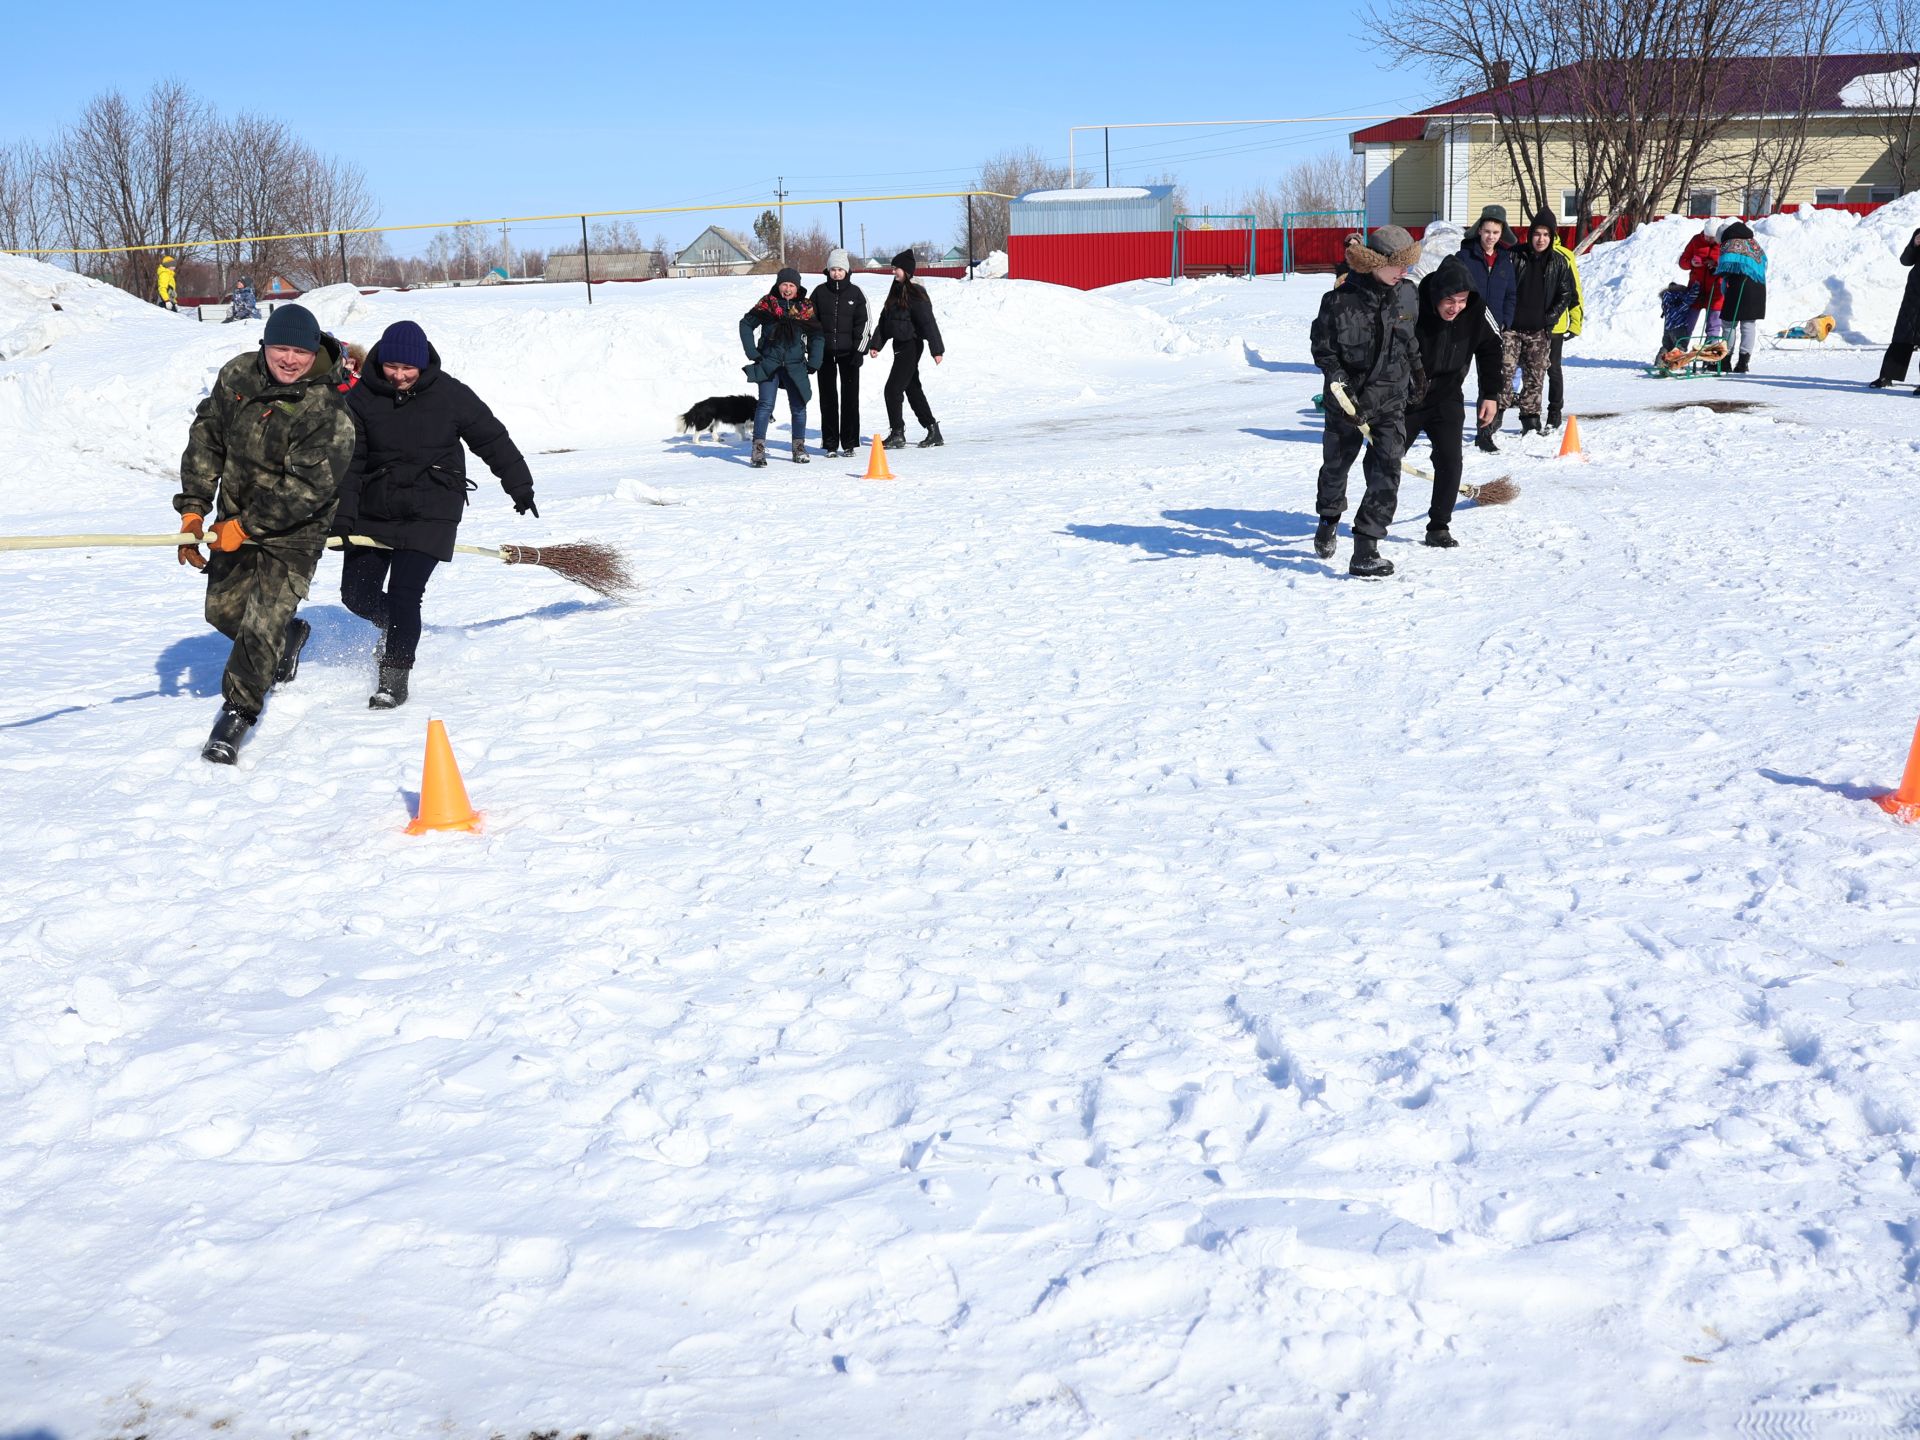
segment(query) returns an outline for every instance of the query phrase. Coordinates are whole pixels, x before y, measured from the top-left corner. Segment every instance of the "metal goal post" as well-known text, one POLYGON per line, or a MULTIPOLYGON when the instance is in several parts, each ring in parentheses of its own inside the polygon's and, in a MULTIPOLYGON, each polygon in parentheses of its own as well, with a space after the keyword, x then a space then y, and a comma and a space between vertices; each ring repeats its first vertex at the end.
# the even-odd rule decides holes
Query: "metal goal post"
POLYGON ((1257 272, 1257 221, 1253 214, 1176 214, 1173 218, 1173 234, 1171 280, 1182 278, 1192 269, 1199 269, 1206 273, 1234 273, 1250 278, 1257 272), (1210 245, 1205 253, 1232 254, 1236 250, 1242 251, 1229 260, 1196 260, 1192 258, 1194 246, 1183 244, 1183 236, 1189 232, 1209 233, 1228 229, 1237 230, 1244 235, 1244 246, 1218 250, 1210 245))

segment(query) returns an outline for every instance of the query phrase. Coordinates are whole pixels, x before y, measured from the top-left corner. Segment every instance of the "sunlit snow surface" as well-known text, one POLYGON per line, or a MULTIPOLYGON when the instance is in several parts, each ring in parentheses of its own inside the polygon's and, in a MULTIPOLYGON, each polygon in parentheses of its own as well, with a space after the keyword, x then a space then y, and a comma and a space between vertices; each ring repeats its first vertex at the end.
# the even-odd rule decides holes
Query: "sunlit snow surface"
MULTIPOLYGON (((763 281, 570 287, 314 298, 323 322, 362 343, 409 316, 504 418, 534 464, 542 518, 520 520, 483 468, 462 539, 617 543, 644 584, 623 608, 543 574, 464 558, 435 577, 411 705, 369 713, 374 634, 339 605, 336 559, 316 577, 308 658, 229 771, 199 761, 227 646, 200 619, 201 584, 164 550, 0 554, 0 1310, 0 1434, 104 1437, 489 1436, 1363 1437, 1870 1434, 1916 1408, 1919 838, 1863 798, 1898 781, 1920 703, 1916 399, 1868 390, 1904 281, 1899 215, 1774 223, 1771 332, 1837 302, 1809 259, 1846 267, 1842 338, 1764 352, 1741 380, 1644 380, 1684 228, 1588 260, 1590 334, 1568 352, 1590 465, 1512 434, 1468 475, 1518 481, 1518 503, 1456 516, 1457 552, 1419 546, 1426 494, 1409 480, 1381 584, 1311 555, 1319 434, 1305 332, 1324 280, 1143 283, 1089 295, 1012 282, 929 282, 951 352, 925 379, 949 446, 893 453, 894 484, 861 482, 862 459, 746 468, 744 447, 668 439, 676 411, 745 388, 734 325, 763 281), (445 719, 484 832, 404 836, 428 716, 445 719)), ((201 388, 260 328, 195 323, 70 280, 0 261, 0 530, 171 531, 173 472, 201 388)), ((866 369, 865 429, 882 429, 881 365, 866 369)))

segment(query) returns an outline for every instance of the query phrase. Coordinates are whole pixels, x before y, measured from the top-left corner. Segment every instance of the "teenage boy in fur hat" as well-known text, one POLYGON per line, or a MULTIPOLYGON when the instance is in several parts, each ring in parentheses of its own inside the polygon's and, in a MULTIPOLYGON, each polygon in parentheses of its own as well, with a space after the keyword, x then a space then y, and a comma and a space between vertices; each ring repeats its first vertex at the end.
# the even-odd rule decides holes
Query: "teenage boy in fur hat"
POLYGON ((1421 247, 1403 228, 1385 225, 1364 238, 1351 235, 1345 248, 1349 277, 1324 297, 1310 333, 1312 356, 1327 382, 1322 466, 1318 478, 1315 553, 1325 560, 1335 554, 1337 525, 1347 506, 1347 474, 1364 447, 1365 494, 1352 521, 1354 549, 1348 573, 1370 579, 1392 575, 1393 564, 1379 555, 1379 543, 1393 519, 1405 446, 1405 415, 1410 399, 1425 389, 1415 328, 1419 297, 1405 273, 1420 257, 1421 247), (1370 427, 1370 444, 1359 429, 1362 423, 1370 427))

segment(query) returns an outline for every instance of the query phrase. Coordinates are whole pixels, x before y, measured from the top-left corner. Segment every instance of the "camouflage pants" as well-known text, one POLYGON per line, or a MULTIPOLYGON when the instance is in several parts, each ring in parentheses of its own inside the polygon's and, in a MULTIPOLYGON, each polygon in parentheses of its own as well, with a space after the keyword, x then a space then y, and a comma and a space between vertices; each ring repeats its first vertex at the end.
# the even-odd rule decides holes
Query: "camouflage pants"
POLYGON ((1546 330, 1529 331, 1507 330, 1501 336, 1503 356, 1501 395, 1503 410, 1513 404, 1512 386, 1516 367, 1524 376, 1518 406, 1523 417, 1539 417, 1542 412, 1543 388, 1551 362, 1552 338, 1546 330))
POLYGON ((323 550, 324 535, 313 548, 247 545, 233 552, 209 555, 205 619, 234 643, 221 683, 224 703, 256 718, 260 713, 285 644, 287 626, 306 594, 323 550))

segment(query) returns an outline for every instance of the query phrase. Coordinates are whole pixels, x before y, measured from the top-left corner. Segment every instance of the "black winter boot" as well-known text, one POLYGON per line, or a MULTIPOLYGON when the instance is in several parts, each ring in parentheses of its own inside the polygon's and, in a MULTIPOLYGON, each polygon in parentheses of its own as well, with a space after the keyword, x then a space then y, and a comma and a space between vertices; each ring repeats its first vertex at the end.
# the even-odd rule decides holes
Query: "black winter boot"
POLYGON ((810 464, 810 458, 806 452, 804 439, 796 437, 792 442, 792 461, 797 464, 810 464))
POLYGON ((1331 559, 1336 552, 1337 536, 1337 518, 1322 517, 1317 527, 1313 542, 1315 554, 1322 559, 1331 559))
POLYGON ((1422 542, 1427 546, 1435 548, 1458 548, 1459 542, 1451 535, 1450 528, 1445 526, 1436 527, 1429 525, 1422 542))
POLYGON ((311 633, 310 624, 296 616, 288 621, 282 655, 275 668, 275 685, 282 685, 292 682, 297 676, 303 648, 311 633))
POLYGON ((922 441, 918 442, 917 448, 933 448, 943 446, 944 442, 938 421, 933 421, 928 425, 927 432, 922 441))
POLYGON ((1544 433, 1538 416, 1522 414, 1520 418, 1521 432, 1523 438, 1530 433, 1544 433))
POLYGON ((1885 376, 1880 376, 1869 382, 1869 388, 1878 389, 1882 389, 1889 388, 1894 382, 1889 378, 1885 376))
POLYGON ((1494 441, 1496 426, 1486 426, 1477 428, 1474 442, 1477 449, 1487 453, 1499 453, 1498 448, 1494 441))
POLYGON ((237 751, 256 719, 229 705, 222 710, 201 753, 204 760, 214 764, 231 765, 237 763, 237 751))
POLYGON ((405 704, 408 698, 410 669, 382 664, 379 669, 379 683, 375 693, 368 698, 369 709, 382 710, 396 709, 405 704))
POLYGON ((765 468, 767 463, 765 443, 764 439, 755 439, 752 444, 750 464, 753 468, 765 468))
POLYGON ((1349 574, 1360 578, 1376 579, 1391 576, 1394 572, 1393 564, 1379 555, 1377 539, 1355 533, 1354 538, 1354 551, 1349 568, 1349 574))
POLYGON ((1744 374, 1749 372, 1750 360, 1750 354, 1743 352, 1734 366, 1733 373, 1744 374))
POLYGON ((907 443, 903 427, 893 427, 883 440, 883 448, 889 450, 904 448, 907 443))
POLYGON ((1550 409, 1547 416, 1546 425, 1549 430, 1559 430, 1563 423, 1563 413, 1557 409, 1550 409))

